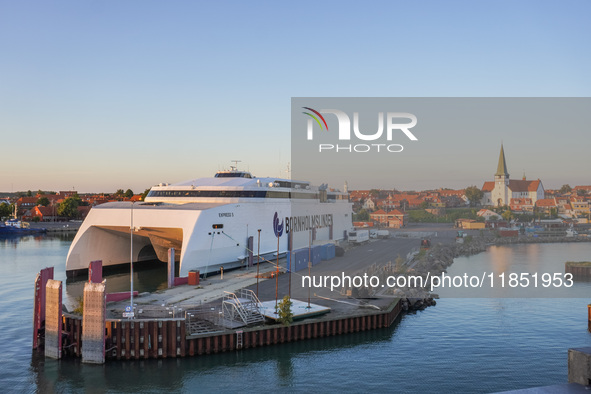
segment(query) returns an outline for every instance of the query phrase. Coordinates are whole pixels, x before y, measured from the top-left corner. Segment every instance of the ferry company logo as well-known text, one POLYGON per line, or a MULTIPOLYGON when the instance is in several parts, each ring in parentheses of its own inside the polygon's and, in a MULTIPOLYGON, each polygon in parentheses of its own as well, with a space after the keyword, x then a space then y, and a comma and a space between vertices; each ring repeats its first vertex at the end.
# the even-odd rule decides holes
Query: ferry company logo
POLYGON ((338 142, 355 140, 366 141, 371 141, 376 143, 346 144, 340 144, 320 143, 318 146, 319 152, 333 151, 334 152, 364 153, 372 151, 377 152, 392 152, 390 153, 402 152, 403 148, 402 144, 390 144, 396 131, 401 131, 410 141, 418 141, 417 137, 409 130, 417 125, 417 117, 411 113, 395 112, 387 112, 385 117, 383 112, 378 112, 377 116, 378 124, 377 131, 372 133, 362 133, 359 126, 359 112, 353 112, 353 133, 351 133, 351 119, 344 111, 333 109, 322 109, 318 111, 309 107, 301 107, 311 112, 301 112, 309 117, 307 124, 307 140, 314 140, 314 120, 322 132, 325 128, 328 132, 328 125, 323 115, 330 114, 335 115, 338 123, 338 142), (383 138, 385 128, 385 139, 387 143, 377 143, 383 138), (409 121, 401 121, 405 119, 409 121))
POLYGON ((273 229, 276 237, 280 237, 283 233, 284 227, 284 223, 282 219, 280 224, 278 214, 276 211, 273 218, 273 229))

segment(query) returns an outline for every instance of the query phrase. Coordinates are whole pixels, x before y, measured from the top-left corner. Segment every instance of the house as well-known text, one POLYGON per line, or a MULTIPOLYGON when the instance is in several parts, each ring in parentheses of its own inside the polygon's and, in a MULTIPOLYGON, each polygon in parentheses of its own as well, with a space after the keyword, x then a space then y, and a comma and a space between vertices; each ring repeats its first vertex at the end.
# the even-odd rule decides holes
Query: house
POLYGON ((85 219, 92 207, 90 206, 78 206, 77 208, 78 214, 78 218, 83 219, 85 219))
POLYGON ((511 198, 509 206, 511 210, 512 211, 516 213, 532 213, 534 209, 534 205, 531 198, 511 198))
POLYGON ((46 207, 39 205, 30 210, 28 216, 30 219, 37 218, 41 221, 45 222, 54 221, 58 220, 58 218, 55 206, 48 206, 46 207))
POLYGON ((572 194, 577 195, 580 193, 584 195, 591 195, 591 185, 586 185, 588 186, 575 186, 572 190, 572 194))
POLYGON ((370 218, 375 222, 387 227, 396 228, 401 228, 405 226, 408 222, 408 215, 396 209, 387 212, 381 209, 370 214, 370 218))
POLYGON ((480 204, 487 206, 500 206, 509 205, 512 198, 529 198, 534 206, 538 200, 545 198, 545 192, 541 180, 528 181, 524 175, 522 180, 510 179, 505 158, 503 145, 501 145, 497 170, 494 176, 496 180, 485 182, 482 188, 484 195, 480 204))
POLYGON ((26 214, 26 213, 37 205, 37 197, 20 197, 15 203, 15 204, 17 208, 17 214, 18 216, 22 216, 26 214))
POLYGON ((571 205, 572 209, 577 216, 582 215, 587 216, 591 213, 590 206, 590 202, 582 198, 573 197, 570 201, 571 201, 571 205))
POLYGON ((362 206, 364 208, 362 209, 370 210, 374 210, 376 205, 375 206, 375 202, 370 198, 367 198, 369 199, 366 199, 362 206))
POLYGON ((477 216, 484 217, 486 221, 493 220, 501 220, 502 216, 490 210, 486 209, 482 209, 477 212, 477 216))
POLYGON ((542 212, 547 214, 551 214, 553 208, 557 211, 558 207, 554 198, 550 198, 548 199, 541 199, 537 201, 535 205, 539 212, 542 212))

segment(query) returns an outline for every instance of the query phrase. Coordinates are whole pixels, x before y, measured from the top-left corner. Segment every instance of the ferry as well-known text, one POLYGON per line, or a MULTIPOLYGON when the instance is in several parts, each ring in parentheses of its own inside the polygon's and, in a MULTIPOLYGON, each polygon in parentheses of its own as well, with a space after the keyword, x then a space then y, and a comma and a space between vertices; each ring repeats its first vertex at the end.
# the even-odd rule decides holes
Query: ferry
POLYGON ((347 190, 342 191, 329 189, 327 185, 313 186, 308 182, 270 177, 258 178, 247 172, 232 166, 230 170, 218 171, 214 177, 200 178, 174 184, 162 183, 151 188, 143 202, 115 202, 102 204, 92 208, 73 241, 66 260, 66 272, 68 276, 74 276, 86 271, 91 261, 102 260, 103 266, 112 266, 153 260, 168 261, 169 250, 175 248, 175 262, 179 263, 179 276, 187 276, 189 271, 196 270, 203 274, 244 266, 259 256, 272 258, 309 245, 339 241, 345 238, 348 230, 352 229, 352 205, 349 201, 347 190))

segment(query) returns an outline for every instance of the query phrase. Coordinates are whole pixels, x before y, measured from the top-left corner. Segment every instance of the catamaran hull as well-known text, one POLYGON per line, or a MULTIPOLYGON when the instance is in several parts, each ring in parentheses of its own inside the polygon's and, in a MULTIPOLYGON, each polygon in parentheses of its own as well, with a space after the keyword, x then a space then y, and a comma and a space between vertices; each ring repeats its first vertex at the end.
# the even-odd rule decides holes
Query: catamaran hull
POLYGON ((308 246, 311 237, 315 242, 341 240, 352 226, 351 205, 348 201, 331 202, 282 200, 274 202, 262 198, 260 202, 164 204, 146 204, 114 203, 103 204, 92 209, 75 237, 67 257, 66 272, 70 275, 86 270, 91 261, 102 260, 104 266, 109 266, 156 259, 166 261, 169 248, 175 248, 176 261, 180 262, 180 276, 186 276, 190 270, 198 270, 202 273, 218 272, 222 266, 226 269, 243 266, 251 251, 256 262, 260 228, 260 255, 284 254, 288 251, 308 246))

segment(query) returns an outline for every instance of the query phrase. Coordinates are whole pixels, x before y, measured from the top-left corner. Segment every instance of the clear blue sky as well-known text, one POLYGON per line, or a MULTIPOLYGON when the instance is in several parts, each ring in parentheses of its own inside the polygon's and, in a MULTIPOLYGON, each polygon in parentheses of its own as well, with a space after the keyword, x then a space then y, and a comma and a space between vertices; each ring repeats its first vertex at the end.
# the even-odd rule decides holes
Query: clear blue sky
MULTIPOLYGON (((432 1, 410 2, 379 1, 361 2, 331 1, 276 2, 112 1, 4 1, 0 2, 0 132, 0 191, 36 189, 94 191, 111 191, 129 187, 138 192, 160 181, 173 182, 212 174, 235 159, 242 160, 241 166, 260 176, 280 174, 290 160, 290 97, 336 96, 428 97, 433 96, 584 97, 591 96, 590 1, 432 1)), ((508 151, 514 152, 509 136, 482 136, 483 147, 459 146, 464 149, 482 149, 482 157, 492 161, 490 171, 467 171, 465 184, 434 184, 430 187, 456 187, 479 184, 494 174, 501 137, 508 151)), ((564 183, 590 184, 588 156, 574 158, 566 149, 555 149, 556 163, 571 161, 564 168, 564 183)), ((406 171, 397 184, 405 188, 424 188, 430 185, 413 185, 413 170, 406 171)), ((553 151, 553 141, 540 141, 538 151, 553 151)), ((560 186, 561 178, 544 181, 546 188, 560 186)), ((572 146, 590 146, 591 136, 585 141, 573 141, 572 146)), ((545 178, 533 168, 525 169, 535 177, 545 178)))

